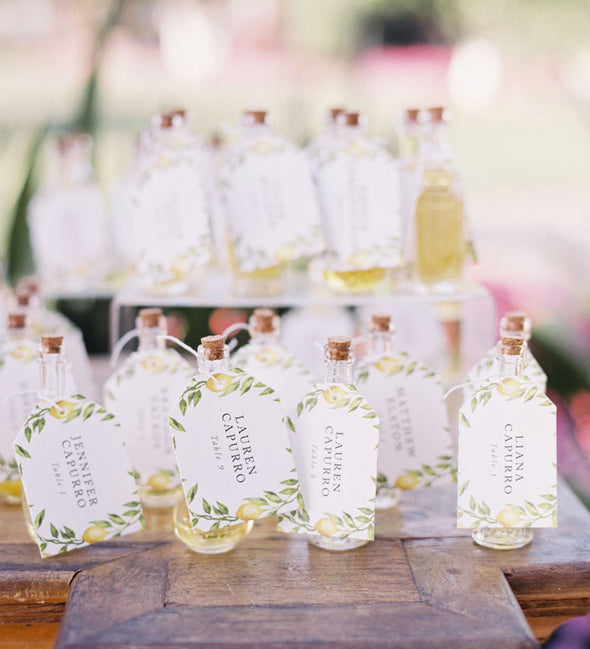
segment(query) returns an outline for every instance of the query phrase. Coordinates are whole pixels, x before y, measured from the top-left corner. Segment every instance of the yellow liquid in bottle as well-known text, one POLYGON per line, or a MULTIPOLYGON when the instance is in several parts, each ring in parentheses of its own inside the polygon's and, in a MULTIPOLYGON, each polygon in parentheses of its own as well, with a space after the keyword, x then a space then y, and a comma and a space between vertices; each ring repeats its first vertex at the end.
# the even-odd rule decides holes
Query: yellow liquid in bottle
POLYGON ((462 280, 465 250, 463 208, 463 202, 453 194, 451 187, 453 177, 450 172, 440 169, 424 171, 424 183, 425 187, 417 201, 415 216, 417 252, 416 264, 418 279, 425 284, 430 286, 442 283, 448 283, 450 288, 462 280))
POLYGON ((191 525, 188 510, 184 501, 176 505, 174 512, 174 530, 177 537, 191 550, 198 553, 211 554, 223 553, 229 551, 240 541, 248 535, 253 526, 253 521, 249 521, 206 532, 194 530, 191 525))
POLYGON ((332 270, 328 269, 324 271, 324 278, 327 284, 337 292, 351 294, 363 294, 370 293, 376 289, 384 280, 387 275, 388 269, 382 268, 371 268, 362 270, 340 271, 332 270))
POLYGON ((283 264, 281 263, 247 272, 241 271, 236 264, 232 245, 230 242, 229 249, 229 256, 234 276, 234 291, 237 296, 246 297, 269 296, 280 295, 284 289, 284 271, 283 264))
POLYGON ((6 480, 0 483, 0 494, 6 503, 12 505, 19 505, 22 501, 22 487, 20 478, 15 480, 6 480))

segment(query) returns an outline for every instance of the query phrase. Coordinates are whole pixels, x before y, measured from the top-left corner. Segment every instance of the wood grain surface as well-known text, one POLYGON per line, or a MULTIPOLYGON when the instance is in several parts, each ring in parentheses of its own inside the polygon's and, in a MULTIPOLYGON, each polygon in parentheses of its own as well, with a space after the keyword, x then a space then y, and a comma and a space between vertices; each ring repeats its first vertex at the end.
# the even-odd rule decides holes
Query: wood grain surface
POLYGON ((44 560, 26 534, 20 509, 0 506, 0 647, 13 649, 73 649, 258 648, 427 649, 535 649, 557 624, 571 617, 586 614, 590 606, 590 515, 565 486, 560 485, 559 501, 560 523, 558 530, 537 530, 532 545, 520 550, 497 552, 473 545, 468 532, 455 528, 455 488, 407 492, 396 510, 377 512, 377 541, 354 551, 334 554, 309 545, 304 538, 277 533, 271 520, 257 521, 251 534, 229 554, 208 556, 194 554, 172 536, 169 511, 151 512, 145 531, 44 560))

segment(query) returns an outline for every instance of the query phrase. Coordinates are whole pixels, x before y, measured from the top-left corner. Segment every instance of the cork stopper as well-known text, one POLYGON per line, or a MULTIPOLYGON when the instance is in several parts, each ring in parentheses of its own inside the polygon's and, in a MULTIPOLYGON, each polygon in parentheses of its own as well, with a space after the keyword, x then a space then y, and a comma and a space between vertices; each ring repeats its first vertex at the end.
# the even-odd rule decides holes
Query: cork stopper
POLYGON ((182 118, 180 119, 185 119, 187 111, 181 108, 177 108, 172 110, 168 113, 172 118, 177 117, 182 118))
POLYGON ((138 314, 138 323, 142 326, 148 328, 153 328, 161 326, 161 322, 163 317, 163 313, 162 309, 158 308, 146 308, 140 310, 138 314))
POLYGON ((352 127, 358 126, 360 122, 360 113, 356 112, 345 112, 341 118, 344 125, 352 127))
POLYGON ((524 342, 522 338, 506 337, 502 337, 500 341, 501 349, 503 354, 510 355, 520 355, 524 348, 524 342))
POLYGON ((381 314, 373 314, 371 317, 371 331, 376 331, 387 332, 392 330, 391 318, 392 317, 388 314, 379 313, 381 314))
POLYGON ((26 314, 18 312, 19 313, 8 313, 8 329, 22 329, 26 327, 26 314))
POLYGON ((350 337, 342 336, 334 336, 328 338, 327 349, 326 347, 327 359, 335 361, 344 361, 351 360, 352 350, 352 342, 350 337))
POLYGON ((278 317, 273 310, 266 308, 258 308, 254 310, 249 322, 251 328, 260 333, 269 333, 275 331, 278 327, 278 317))
POLYGON ((268 112, 261 110, 247 110, 243 112, 243 116, 245 123, 250 124, 265 124, 267 120, 268 112))
POLYGON ((173 115, 170 113, 163 113, 155 117, 154 122, 156 127, 162 129, 168 129, 172 127, 173 121, 173 115))
POLYGON ((409 108, 404 111, 406 112, 405 113, 406 121, 413 123, 417 123, 419 121, 420 109, 416 108, 409 108))
POLYGON ((445 108, 441 106, 432 107, 428 108, 428 112, 431 122, 438 123, 442 123, 445 119, 445 108))
POLYGON ((328 109, 328 121, 331 123, 335 123, 340 115, 342 115, 346 112, 344 108, 340 107, 333 107, 328 109))
POLYGON ((220 335, 214 335, 201 338, 205 359, 210 361, 223 359, 225 354, 225 339, 220 335))
POLYGON ((20 307, 28 307, 30 302, 31 297, 31 293, 21 292, 17 292, 16 297, 17 305, 20 307))
POLYGON ((527 322, 527 315, 523 312, 515 311, 513 312, 507 312, 501 322, 501 325, 504 330, 508 332, 522 332, 525 330, 527 322))
POLYGON ((42 353, 54 354, 58 354, 61 352, 63 344, 63 335, 41 335, 41 349, 42 353))

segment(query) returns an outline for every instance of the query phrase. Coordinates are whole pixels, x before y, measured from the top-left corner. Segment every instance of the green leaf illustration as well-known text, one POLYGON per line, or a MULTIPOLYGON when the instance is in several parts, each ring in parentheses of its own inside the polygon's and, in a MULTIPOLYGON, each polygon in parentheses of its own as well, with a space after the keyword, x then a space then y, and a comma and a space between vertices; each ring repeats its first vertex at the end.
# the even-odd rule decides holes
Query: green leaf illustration
POLYGON ((255 379, 251 376, 244 380, 240 389, 241 396, 242 395, 243 395, 250 390, 255 379))
POLYGON ((34 522, 34 526, 36 530, 39 529, 43 522, 45 515, 45 509, 44 509, 39 512, 35 518, 34 522))
POLYGON ((186 431, 182 425, 177 420, 172 417, 168 418, 169 425, 172 429, 178 431, 182 432, 186 432, 186 431))
POLYGON ((459 412, 459 420, 461 424, 468 428, 471 428, 470 424, 463 412, 459 412))
POLYGON ((202 506, 204 511, 208 514, 210 514, 212 510, 212 508, 208 501, 205 499, 203 499, 202 502, 202 506))
POLYGON ((179 403, 179 408, 184 417, 185 413, 186 414, 187 407, 187 403, 186 400, 182 399, 181 399, 179 403))
POLYGON ((186 499, 189 505, 192 503, 197 493, 198 489, 198 483, 197 483, 189 490, 186 496, 186 499))
POLYGON ((22 457, 31 459, 31 456, 24 448, 19 445, 15 444, 15 452, 22 457))
POLYGON ((290 417, 286 416, 285 419, 285 423, 288 429, 293 432, 297 432, 296 431, 295 427, 290 417))
POLYGON ((86 420, 93 414, 95 405, 92 403, 88 405, 84 411, 83 416, 83 420, 86 420))

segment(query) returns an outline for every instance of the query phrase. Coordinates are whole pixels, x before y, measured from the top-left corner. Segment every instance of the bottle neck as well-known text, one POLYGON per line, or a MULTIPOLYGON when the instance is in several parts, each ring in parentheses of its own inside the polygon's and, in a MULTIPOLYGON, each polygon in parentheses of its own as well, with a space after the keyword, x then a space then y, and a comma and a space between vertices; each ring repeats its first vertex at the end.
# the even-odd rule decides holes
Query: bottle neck
POLYGON ((251 344, 257 346, 272 346, 278 344, 278 331, 264 332, 260 332, 256 330, 250 330, 251 344))
POLYGON ((369 341, 369 354, 372 356, 381 356, 393 353, 395 334, 390 331, 373 331, 369 333, 368 343, 369 341))
POLYGON ((199 345, 197 352, 198 354, 198 367, 200 372, 207 373, 215 373, 230 369, 229 349, 226 344, 224 348, 224 355, 223 359, 209 360, 205 358, 205 351, 202 345, 199 345))
POLYGON ((518 331, 508 329, 501 326, 500 329, 500 337, 507 337, 522 338, 527 344, 531 337, 530 330, 522 329, 524 330, 516 330, 518 331))
POLYGON ((517 377, 521 375, 522 369, 522 355, 516 355, 500 353, 498 357, 500 365, 499 370, 500 377, 517 377))
POLYGON ((13 328, 7 330, 7 338, 9 343, 30 339, 30 327, 24 327, 22 328, 13 328))
POLYGON ((326 360, 326 383, 346 383, 351 384, 353 381, 352 377, 353 373, 353 360, 342 361, 326 360))
POLYGON ((40 352, 39 356, 40 376, 40 392, 41 396, 49 399, 54 399, 65 394, 65 373, 66 363, 62 353, 48 353, 40 352))
POLYGON ((162 339, 158 339, 158 337, 167 334, 161 327, 140 327, 138 335, 139 339, 138 352, 142 353, 146 353, 165 350, 165 341, 162 339))

